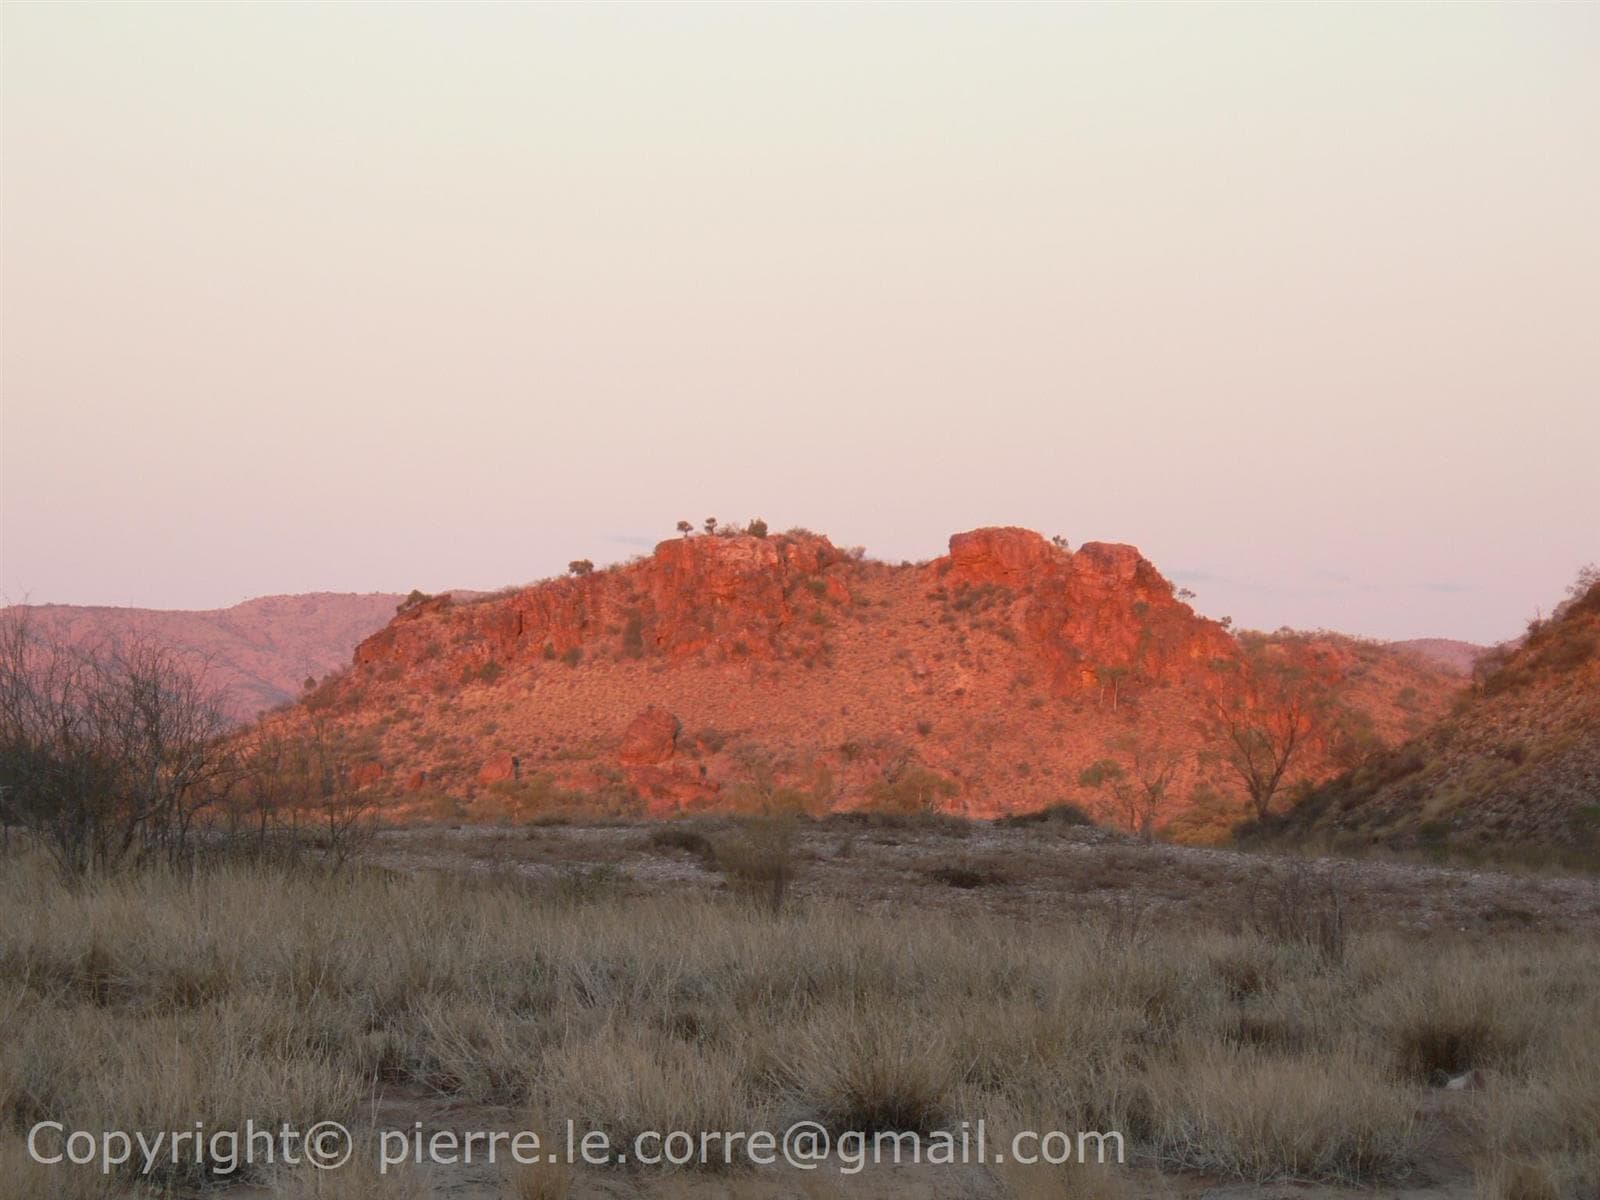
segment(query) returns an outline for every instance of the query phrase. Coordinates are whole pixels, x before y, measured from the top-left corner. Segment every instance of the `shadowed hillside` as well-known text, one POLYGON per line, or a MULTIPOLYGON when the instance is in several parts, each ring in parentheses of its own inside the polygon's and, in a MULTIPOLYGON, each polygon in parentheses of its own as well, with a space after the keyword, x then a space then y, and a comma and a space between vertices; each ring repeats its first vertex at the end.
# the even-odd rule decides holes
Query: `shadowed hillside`
POLYGON ((1473 691, 1452 715, 1424 735, 1319 788, 1285 817, 1285 830, 1293 836, 1321 833, 1345 839, 1392 844, 1497 849, 1528 842, 1565 847, 1580 856, 1592 856, 1600 842, 1600 583, 1587 581, 1547 620, 1533 622, 1521 642, 1486 653, 1475 666, 1473 691))

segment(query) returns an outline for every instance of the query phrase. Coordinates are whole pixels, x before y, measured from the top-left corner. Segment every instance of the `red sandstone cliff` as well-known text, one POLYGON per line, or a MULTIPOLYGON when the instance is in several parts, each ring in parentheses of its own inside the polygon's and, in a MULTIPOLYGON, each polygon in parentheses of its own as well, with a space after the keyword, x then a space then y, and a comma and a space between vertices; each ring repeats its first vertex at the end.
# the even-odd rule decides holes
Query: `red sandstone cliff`
MULTIPOLYGON (((1066 801, 1097 803, 1078 783, 1084 766, 1146 741, 1185 755, 1181 800, 1218 803, 1231 784, 1207 748, 1206 713, 1222 700, 1250 703, 1249 664, 1240 640, 1181 601, 1161 574, 1132 547, 1091 542, 1072 552, 1025 529, 991 527, 953 536, 947 557, 900 568, 854 558, 813 533, 677 537, 630 564, 460 603, 443 598, 415 604, 356 647, 353 666, 281 721, 318 721, 337 730, 351 756, 401 802, 469 815, 573 804, 664 813, 686 806, 761 804, 777 793, 819 808, 932 803, 977 814, 1010 811, 1066 801)), ((1394 703, 1402 691, 1431 713, 1441 708, 1452 684, 1414 659, 1350 640, 1298 638, 1270 647, 1387 741, 1398 740, 1416 714, 1394 703)), ((1331 742, 1307 757, 1306 771, 1324 772, 1331 742)))

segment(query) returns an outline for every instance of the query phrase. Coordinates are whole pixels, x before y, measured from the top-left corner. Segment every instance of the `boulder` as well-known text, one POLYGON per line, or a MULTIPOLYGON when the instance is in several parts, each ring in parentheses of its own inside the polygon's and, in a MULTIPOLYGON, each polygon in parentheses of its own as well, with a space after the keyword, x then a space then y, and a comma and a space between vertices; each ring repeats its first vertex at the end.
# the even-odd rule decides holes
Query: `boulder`
POLYGON ((636 715, 624 732, 619 756, 622 763, 635 766, 660 764, 673 758, 681 724, 675 716, 662 707, 652 705, 636 715))
POLYGON ((519 773, 519 760, 507 751, 488 759, 479 770, 478 779, 481 784, 488 785, 499 781, 515 779, 519 773))
POLYGON ((988 527, 952 535, 949 540, 950 575, 952 582, 991 583, 1017 589, 1027 586, 1033 579, 1064 559, 1068 553, 1057 548, 1038 533, 1018 527, 988 527))
POLYGON ((628 783, 644 801, 647 816, 659 817, 712 805, 720 790, 720 783, 689 769, 686 764, 679 763, 668 766, 646 765, 629 767, 626 771, 628 783))

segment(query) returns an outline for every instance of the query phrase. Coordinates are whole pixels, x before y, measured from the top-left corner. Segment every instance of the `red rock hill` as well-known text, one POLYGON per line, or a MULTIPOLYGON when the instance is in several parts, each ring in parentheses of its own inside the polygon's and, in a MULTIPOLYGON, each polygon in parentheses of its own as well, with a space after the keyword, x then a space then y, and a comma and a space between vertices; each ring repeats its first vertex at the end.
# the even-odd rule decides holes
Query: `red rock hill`
MULTIPOLYGON (((1205 715, 1220 700, 1248 701, 1248 657, 1240 640, 1181 601, 1161 574, 1131 546, 1092 543, 1071 552, 1023 528, 990 528, 954 535, 947 557, 896 567, 855 557, 810 532, 676 537, 633 563, 460 603, 443 596, 413 605, 355 649, 353 667, 281 719, 283 728, 316 722, 333 733, 392 803, 452 815, 520 814, 565 804, 656 813, 768 803, 778 792, 816 808, 931 805, 979 815, 1024 810, 1064 801, 1096 806, 1106 799, 1078 782, 1086 765, 1155 744, 1184 758, 1170 816, 1194 802, 1225 807, 1236 788, 1216 759, 1205 715)), ((1441 708, 1454 683, 1414 657, 1333 636, 1283 639, 1271 651, 1296 662, 1372 737, 1393 742, 1441 708)), ((1336 748, 1331 729, 1302 768, 1314 776, 1326 773, 1336 748)))

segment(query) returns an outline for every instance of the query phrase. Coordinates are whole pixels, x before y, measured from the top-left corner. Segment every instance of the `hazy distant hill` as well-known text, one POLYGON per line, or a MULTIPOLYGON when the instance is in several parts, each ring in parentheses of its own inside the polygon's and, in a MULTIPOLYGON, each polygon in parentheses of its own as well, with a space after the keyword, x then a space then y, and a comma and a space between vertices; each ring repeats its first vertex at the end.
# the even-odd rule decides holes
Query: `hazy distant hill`
POLYGON ((1490 647, 1464 641, 1440 638, 1419 638, 1388 643, 1394 647, 1413 651, 1462 675, 1470 675, 1478 659, 1488 652, 1490 647))
POLYGON ((209 661, 208 677, 223 690, 228 711, 236 720, 245 721, 301 693, 307 677, 319 678, 348 664, 354 645, 392 619, 401 596, 385 593, 315 593, 263 597, 222 609, 193 611, 70 605, 25 606, 42 631, 66 641, 87 644, 136 636, 147 637, 175 648, 193 652, 209 661))

